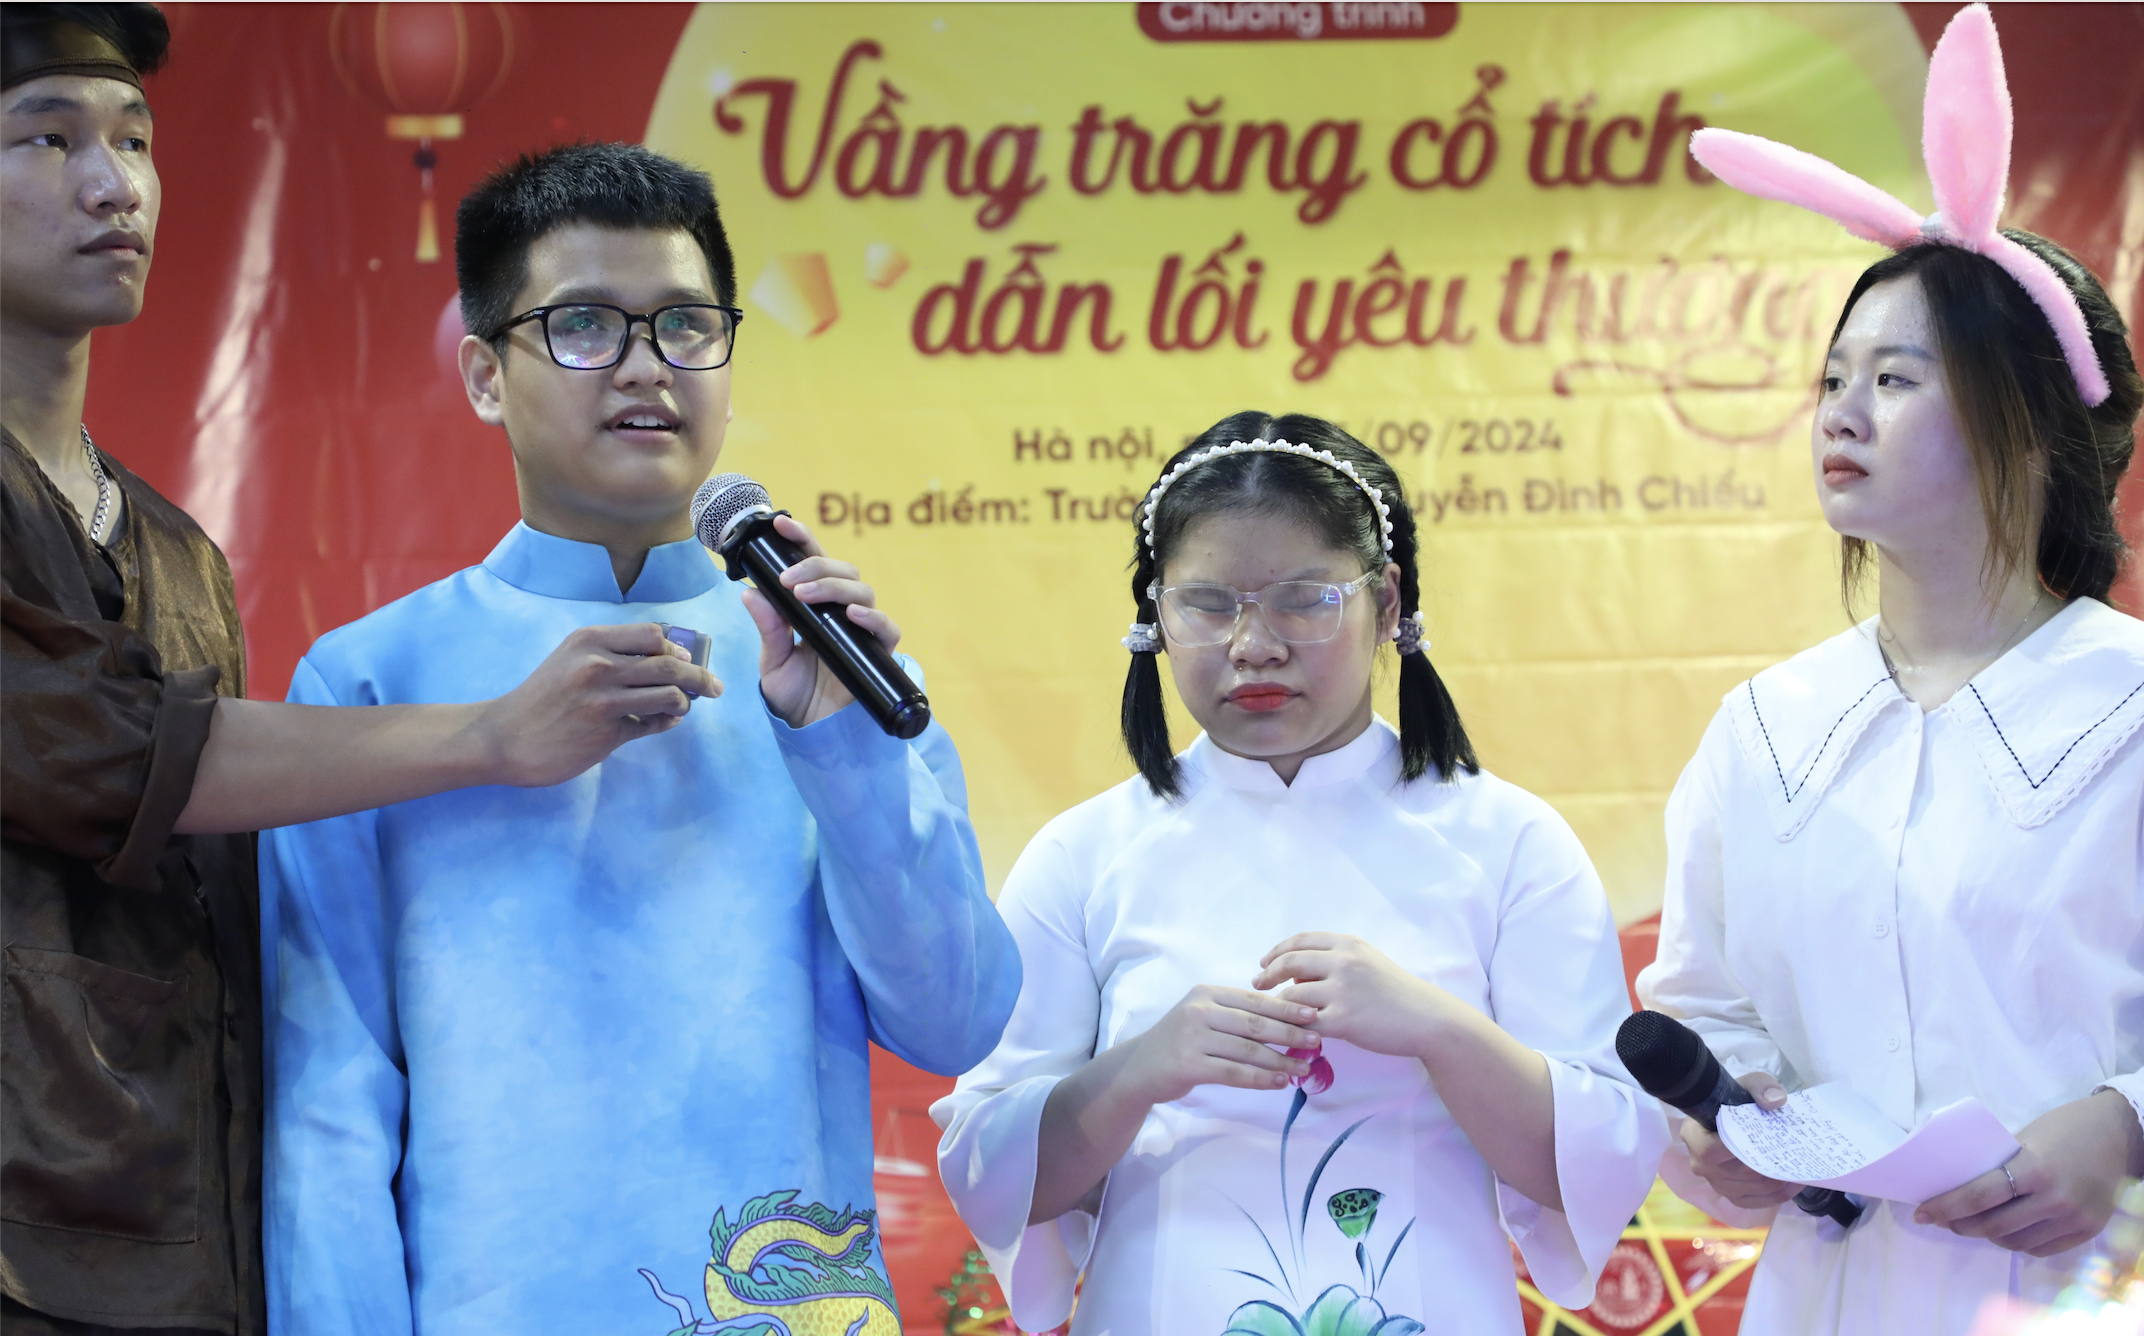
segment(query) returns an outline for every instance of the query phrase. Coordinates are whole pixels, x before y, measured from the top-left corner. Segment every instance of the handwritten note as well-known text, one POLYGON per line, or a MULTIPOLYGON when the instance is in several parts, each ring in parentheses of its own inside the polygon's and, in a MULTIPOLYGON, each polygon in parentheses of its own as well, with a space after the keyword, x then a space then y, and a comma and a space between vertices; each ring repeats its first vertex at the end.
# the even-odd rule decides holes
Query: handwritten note
POLYGON ((1772 1178, 1916 1204, 1952 1189, 2006 1162, 2020 1147, 1986 1107, 1970 1097, 1943 1108, 1910 1135, 1893 1124, 1843 1082, 1832 1082, 1792 1094, 1783 1108, 1768 1112, 1753 1104, 1722 1108, 1719 1118, 1721 1140, 1747 1165, 1772 1178))

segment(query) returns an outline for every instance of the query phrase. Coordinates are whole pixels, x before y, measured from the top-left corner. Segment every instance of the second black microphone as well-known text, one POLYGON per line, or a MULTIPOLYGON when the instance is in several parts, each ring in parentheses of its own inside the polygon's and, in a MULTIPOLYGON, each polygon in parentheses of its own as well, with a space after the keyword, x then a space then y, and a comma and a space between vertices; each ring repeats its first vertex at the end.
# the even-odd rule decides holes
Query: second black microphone
MULTIPOLYGON (((1721 1106, 1754 1103, 1754 1099, 1742 1085, 1730 1077, 1698 1033, 1662 1012, 1641 1009, 1622 1021, 1615 1041, 1618 1055, 1633 1078, 1650 1095, 1692 1117, 1709 1132, 1717 1133, 1717 1117, 1721 1106)), ((1805 1186, 1793 1200, 1806 1214, 1830 1217, 1843 1228, 1853 1226, 1863 1209, 1840 1190, 1805 1186)))
POLYGON ((691 508, 697 536, 704 545, 722 557, 731 580, 750 579, 888 735, 907 740, 922 734, 931 720, 928 700, 878 638, 849 620, 846 605, 837 603, 806 604, 779 580, 780 573, 805 559, 803 551, 777 531, 773 522, 777 513, 765 488, 744 475, 732 473, 713 476, 696 492, 691 508))

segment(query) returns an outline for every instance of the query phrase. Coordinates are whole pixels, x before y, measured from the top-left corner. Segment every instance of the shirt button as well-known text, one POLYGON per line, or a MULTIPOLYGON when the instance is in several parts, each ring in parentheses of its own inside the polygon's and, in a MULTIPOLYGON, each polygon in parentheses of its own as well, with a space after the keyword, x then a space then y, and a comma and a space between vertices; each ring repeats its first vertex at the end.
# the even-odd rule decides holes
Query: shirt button
POLYGON ((1876 937, 1881 938, 1887 937, 1890 930, 1889 925, 1885 922, 1880 921, 1875 924, 1874 932, 1876 937))
POLYGON ((1893 1037, 1886 1040, 1886 1050, 1892 1052, 1896 1052, 1900 1047, 1900 1039, 1893 1037))

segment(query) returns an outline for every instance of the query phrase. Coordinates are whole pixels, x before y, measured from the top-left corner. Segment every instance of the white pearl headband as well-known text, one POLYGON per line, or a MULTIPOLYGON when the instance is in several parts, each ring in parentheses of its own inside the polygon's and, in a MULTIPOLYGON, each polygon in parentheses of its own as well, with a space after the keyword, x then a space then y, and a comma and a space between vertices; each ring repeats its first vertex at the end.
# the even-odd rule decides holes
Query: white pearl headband
POLYGON ((1142 524, 1144 539, 1151 555, 1156 555, 1154 530, 1158 506, 1167 489, 1191 468, 1221 457, 1242 452, 1272 452, 1302 456, 1328 464, 1342 473, 1368 497, 1379 518, 1385 552, 1389 557, 1393 544, 1389 505, 1383 501, 1380 489, 1362 478, 1351 463, 1328 451, 1282 441, 1237 441, 1227 445, 1211 446, 1185 459, 1155 484, 1145 501, 1142 524))

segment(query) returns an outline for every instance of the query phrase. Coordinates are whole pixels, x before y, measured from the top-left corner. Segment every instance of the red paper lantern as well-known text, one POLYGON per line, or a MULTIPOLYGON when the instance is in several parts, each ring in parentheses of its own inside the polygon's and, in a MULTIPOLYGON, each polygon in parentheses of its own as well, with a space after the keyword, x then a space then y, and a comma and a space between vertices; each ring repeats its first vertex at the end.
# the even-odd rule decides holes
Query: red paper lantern
POLYGON ((422 263, 439 259, 433 192, 434 141, 461 137, 462 115, 495 90, 510 71, 516 40, 507 7, 499 3, 337 3, 330 18, 329 44, 335 70, 349 92, 385 110, 388 137, 419 142, 414 157, 422 185, 416 257, 422 263))

